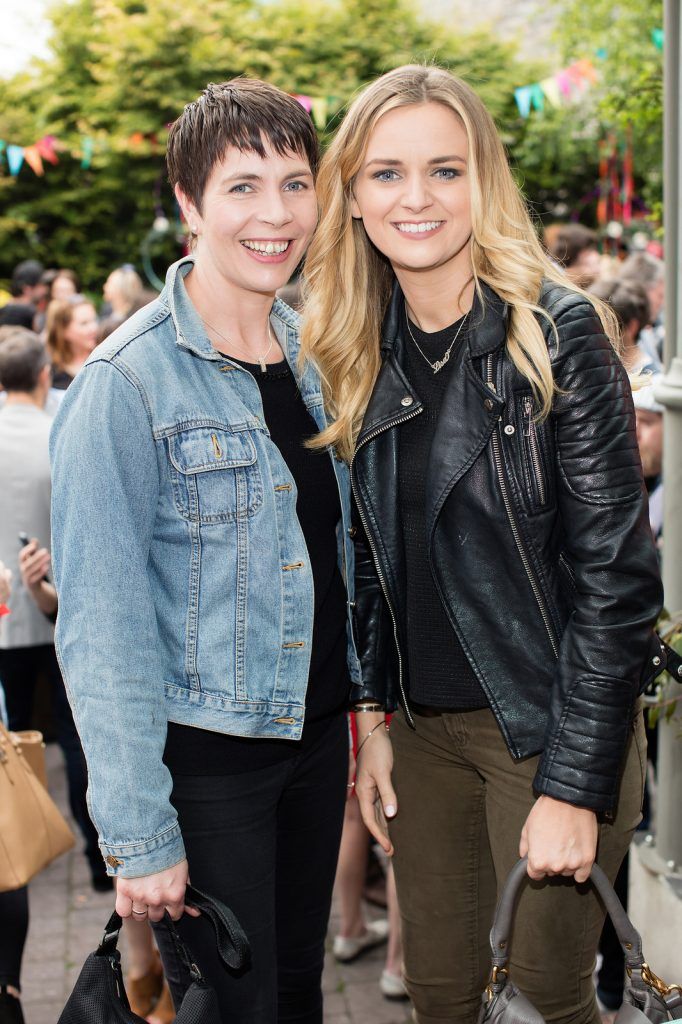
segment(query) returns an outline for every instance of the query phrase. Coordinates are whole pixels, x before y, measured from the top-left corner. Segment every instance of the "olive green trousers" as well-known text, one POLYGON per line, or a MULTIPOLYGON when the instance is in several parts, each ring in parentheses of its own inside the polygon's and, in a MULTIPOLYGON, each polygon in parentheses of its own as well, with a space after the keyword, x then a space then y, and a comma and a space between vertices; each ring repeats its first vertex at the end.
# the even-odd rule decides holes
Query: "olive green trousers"
MULTIPOLYGON (((418 1024, 471 1024, 476 1021, 490 970, 489 933, 499 890, 518 857, 520 833, 534 801, 532 784, 539 758, 513 761, 491 710, 485 710, 415 718, 416 732, 410 728, 401 711, 391 721, 398 813, 390 825, 403 933, 406 981, 418 1024)), ((510 977, 550 1024, 599 1024, 592 977, 605 912, 589 883, 578 887, 572 879, 554 878, 538 883, 528 881, 518 901, 510 947, 510 977)), ((646 766, 646 742, 641 711, 634 720, 624 761, 617 811, 612 821, 600 826, 597 860, 613 882, 640 819, 646 766)))

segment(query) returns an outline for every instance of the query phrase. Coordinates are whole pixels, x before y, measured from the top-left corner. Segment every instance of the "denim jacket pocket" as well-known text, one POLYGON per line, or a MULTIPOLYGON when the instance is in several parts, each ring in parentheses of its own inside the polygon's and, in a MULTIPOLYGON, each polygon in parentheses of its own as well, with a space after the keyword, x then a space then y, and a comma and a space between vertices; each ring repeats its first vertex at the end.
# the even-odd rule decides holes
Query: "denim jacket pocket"
POLYGON ((175 504, 183 518, 204 524, 213 524, 229 522, 255 513, 263 501, 262 477, 257 464, 256 446, 248 430, 233 432, 224 427, 202 425, 181 429, 167 438, 168 451, 175 504))

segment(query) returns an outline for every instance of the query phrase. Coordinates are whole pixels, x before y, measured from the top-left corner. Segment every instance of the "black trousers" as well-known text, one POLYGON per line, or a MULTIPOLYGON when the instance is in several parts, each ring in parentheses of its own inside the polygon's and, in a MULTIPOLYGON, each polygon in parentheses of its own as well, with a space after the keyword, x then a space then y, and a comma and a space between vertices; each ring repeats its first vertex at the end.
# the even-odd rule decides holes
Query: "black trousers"
POLYGON ((27 886, 16 890, 0 893, 0 986, 9 985, 20 989, 20 975, 22 958, 29 922, 28 893, 27 886))
POLYGON ((90 818, 86 802, 87 780, 86 762, 73 718, 53 644, 0 650, 0 677, 5 693, 9 726, 11 730, 30 729, 35 690, 38 677, 44 674, 48 679, 59 744, 65 757, 70 810, 85 840, 85 853, 93 872, 103 873, 105 869, 98 845, 97 833, 90 818))
MULTIPOLYGON (((207 922, 184 915, 178 927, 206 977, 217 991, 223 1024, 323 1024, 321 982, 325 941, 344 812, 349 751, 346 715, 335 715, 314 746, 284 763, 242 774, 222 776, 174 776, 172 801, 177 810, 187 853, 191 883, 222 900, 233 910, 251 941, 252 965, 238 976, 227 970, 217 956, 213 930, 207 922)), ((154 928, 175 1002, 186 978, 161 925, 154 928)))

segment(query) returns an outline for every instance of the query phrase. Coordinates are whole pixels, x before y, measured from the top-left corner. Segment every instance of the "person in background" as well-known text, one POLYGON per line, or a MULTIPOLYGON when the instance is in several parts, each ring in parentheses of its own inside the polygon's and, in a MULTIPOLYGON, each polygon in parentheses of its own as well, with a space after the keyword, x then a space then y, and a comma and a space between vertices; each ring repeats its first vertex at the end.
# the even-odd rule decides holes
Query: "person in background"
POLYGON ((44 545, 50 538, 50 509, 51 487, 48 448, 51 419, 43 410, 50 386, 50 357, 37 335, 22 328, 0 328, 0 382, 8 394, 0 413, 0 558, 12 571, 16 581, 11 600, 11 614, 0 619, 0 678, 4 688, 10 729, 17 730, 30 728, 34 693, 38 677, 45 674, 49 684, 60 745, 65 756, 71 811, 86 841, 85 851, 90 867, 93 887, 99 891, 112 888, 99 855, 96 833, 86 806, 87 770, 55 654, 53 617, 57 607, 54 589, 42 581, 50 567, 49 553, 44 545), (20 533, 31 538, 24 554, 29 568, 28 585, 20 576, 20 533))
POLYGON ((47 288, 41 279, 45 269, 38 260, 25 260, 18 264, 13 271, 10 288, 12 300, 0 309, 0 325, 19 326, 32 329, 39 305, 46 298, 47 288))
POLYGON ((78 276, 75 271, 68 268, 59 268, 53 279, 50 290, 50 301, 61 302, 69 301, 80 292, 80 284, 78 276))
POLYGON ((606 278, 594 283, 588 291, 607 304, 613 311, 620 327, 622 344, 620 355, 623 364, 630 375, 638 374, 644 372, 653 373, 661 371, 660 362, 640 345, 641 332, 650 322, 650 309, 646 291, 642 285, 632 279, 606 278))
POLYGON ((652 531, 659 547, 662 539, 663 519, 663 481, 662 477, 663 459, 663 426, 664 408, 655 398, 655 385, 661 378, 661 374, 652 376, 651 386, 641 388, 634 393, 637 439, 645 482, 649 498, 649 517, 652 531))
MULTIPOLYGON (((29 920, 28 891, 26 885, 14 890, 0 893, 0 1024, 25 1024, 20 1001, 21 985, 20 978, 23 955, 29 920)), ((12 573, 0 560, 0 606, 9 604, 11 595, 12 573)), ((0 720, 6 726, 8 725, 1 679, 0 680, 0 720)))
POLYGON ((665 266, 663 260, 647 252, 633 253, 622 265, 619 278, 624 281, 633 281, 644 287, 646 291, 650 310, 649 325, 644 328, 640 337, 640 344, 660 366, 663 361, 663 351, 665 331, 664 324, 665 278, 665 266))
POLYGON ((103 288, 103 294, 105 307, 108 311, 106 319, 121 323, 128 319, 130 315, 143 305, 144 287, 140 277, 131 265, 125 265, 114 270, 108 275, 103 288))
POLYGON ((548 238, 550 256, 563 267, 570 281, 580 287, 586 288, 599 277, 601 269, 601 261, 595 232, 579 223, 564 224, 548 238))
POLYGON ((51 356, 53 365, 53 389, 66 390, 82 367, 96 346, 98 339, 98 324, 95 308, 89 300, 82 296, 75 296, 69 300, 51 303, 48 309, 47 320, 47 347, 51 356))

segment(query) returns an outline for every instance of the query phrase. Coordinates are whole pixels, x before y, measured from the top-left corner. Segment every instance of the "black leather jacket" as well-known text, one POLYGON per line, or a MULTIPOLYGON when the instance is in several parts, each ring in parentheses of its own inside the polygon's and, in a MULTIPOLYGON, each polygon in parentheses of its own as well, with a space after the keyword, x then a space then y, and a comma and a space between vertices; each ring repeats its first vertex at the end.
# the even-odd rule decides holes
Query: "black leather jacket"
MULTIPOLYGON (((446 612, 490 703, 514 759, 542 753, 534 785, 536 792, 599 811, 612 812, 616 804, 621 766, 636 697, 655 670, 652 661, 661 652, 653 628, 662 604, 662 587, 649 523, 629 381, 590 303, 569 290, 547 282, 539 300, 557 325, 558 341, 545 317, 538 318, 546 338, 558 389, 550 418, 536 423, 531 388, 506 353, 507 306, 491 289, 484 286, 484 303, 474 302, 468 339, 456 354, 429 460, 426 489, 428 544, 432 573, 446 612)), ((420 414, 422 403, 401 370, 405 341, 400 333, 401 291, 396 285, 383 327, 382 365, 363 423, 352 466, 353 490, 369 547, 359 544, 355 611, 364 683, 353 692, 354 699, 373 697, 393 709, 399 701, 408 711, 405 648, 405 571, 398 496, 399 424, 420 414)))

